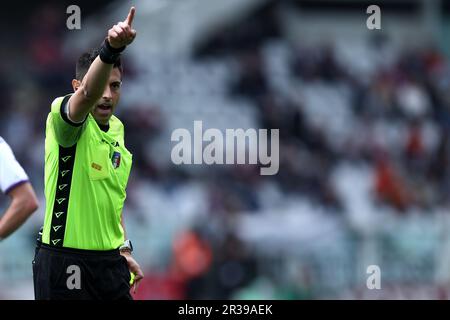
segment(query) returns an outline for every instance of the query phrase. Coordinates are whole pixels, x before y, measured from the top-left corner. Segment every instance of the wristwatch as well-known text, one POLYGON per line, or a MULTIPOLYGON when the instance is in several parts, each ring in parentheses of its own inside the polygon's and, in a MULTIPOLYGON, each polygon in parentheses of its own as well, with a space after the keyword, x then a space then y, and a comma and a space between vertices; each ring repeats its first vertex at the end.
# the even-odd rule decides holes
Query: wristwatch
POLYGON ((119 247, 119 251, 127 251, 131 253, 132 251, 133 253, 133 248, 131 240, 128 239, 124 241, 123 245, 119 247))

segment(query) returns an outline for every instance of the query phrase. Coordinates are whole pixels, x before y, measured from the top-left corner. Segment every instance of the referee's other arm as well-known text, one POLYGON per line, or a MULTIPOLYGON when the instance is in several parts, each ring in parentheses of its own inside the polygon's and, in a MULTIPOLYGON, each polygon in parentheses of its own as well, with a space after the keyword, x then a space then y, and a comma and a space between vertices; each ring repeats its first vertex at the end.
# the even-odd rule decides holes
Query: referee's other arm
POLYGON ((20 227, 38 207, 39 205, 37 198, 33 189, 29 181, 19 185, 10 190, 7 194, 11 199, 11 203, 0 220, 0 240, 5 239, 20 227))

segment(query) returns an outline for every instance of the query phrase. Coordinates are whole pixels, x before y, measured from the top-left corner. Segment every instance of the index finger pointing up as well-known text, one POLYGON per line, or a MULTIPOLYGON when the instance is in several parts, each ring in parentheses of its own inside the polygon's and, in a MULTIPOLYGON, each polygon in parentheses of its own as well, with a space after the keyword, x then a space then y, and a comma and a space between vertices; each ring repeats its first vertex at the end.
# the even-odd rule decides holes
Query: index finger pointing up
POLYGON ((131 27, 134 17, 135 13, 135 7, 131 7, 130 11, 125 21, 125 23, 129 25, 131 27))

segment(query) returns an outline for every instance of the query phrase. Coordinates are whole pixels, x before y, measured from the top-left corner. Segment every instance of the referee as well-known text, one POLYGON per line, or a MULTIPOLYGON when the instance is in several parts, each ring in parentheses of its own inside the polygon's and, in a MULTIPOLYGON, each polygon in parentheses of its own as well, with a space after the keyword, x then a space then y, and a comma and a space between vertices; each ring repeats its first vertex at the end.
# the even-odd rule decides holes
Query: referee
POLYGON ((75 93, 57 98, 53 101, 46 125, 45 156, 45 185, 46 207, 43 231, 40 237, 33 264, 33 274, 36 299, 101 299, 114 300, 131 299, 130 286, 134 279, 134 290, 144 274, 131 254, 133 249, 130 240, 126 240, 125 230, 122 218, 122 212, 126 195, 126 187, 132 164, 132 156, 124 144, 124 126, 113 114, 120 97, 122 70, 120 53, 135 40, 136 32, 131 26, 136 10, 132 7, 125 21, 112 26, 100 49, 82 54, 76 65, 76 79, 71 81, 75 93))

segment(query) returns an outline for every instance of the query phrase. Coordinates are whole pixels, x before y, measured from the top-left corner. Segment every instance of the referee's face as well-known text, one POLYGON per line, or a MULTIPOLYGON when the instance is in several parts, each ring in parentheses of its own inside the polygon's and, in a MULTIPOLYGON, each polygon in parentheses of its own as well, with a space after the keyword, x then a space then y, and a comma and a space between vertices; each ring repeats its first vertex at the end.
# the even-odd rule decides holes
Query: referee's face
POLYGON ((106 86, 101 99, 97 103, 91 112, 94 118, 99 124, 106 125, 108 124, 110 119, 114 112, 116 106, 119 101, 120 97, 121 81, 121 71, 117 68, 113 68, 108 82, 106 86))

